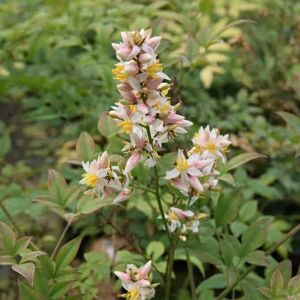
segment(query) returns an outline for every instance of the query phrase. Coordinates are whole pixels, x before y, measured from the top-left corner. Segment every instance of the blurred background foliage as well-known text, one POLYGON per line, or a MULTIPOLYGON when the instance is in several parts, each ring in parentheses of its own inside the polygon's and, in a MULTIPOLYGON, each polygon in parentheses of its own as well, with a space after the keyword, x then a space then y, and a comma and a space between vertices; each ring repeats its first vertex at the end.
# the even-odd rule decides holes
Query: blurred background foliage
MULTIPOLYGON (((256 206, 264 214, 278 216, 278 221, 272 224, 273 241, 279 238, 282 230, 290 227, 293 222, 300 220, 300 161, 295 155, 298 151, 300 139, 297 132, 287 129, 284 122, 277 112, 284 110, 299 115, 300 84, 300 2, 296 0, 188 0, 151 1, 107 0, 76 0, 68 1, 46 0, 5 0, 0 2, 0 162, 1 169, 0 186, 0 197, 12 213, 27 221, 24 229, 42 237, 45 244, 54 240, 59 222, 48 223, 42 204, 30 204, 33 197, 46 188, 47 169, 58 168, 69 181, 78 181, 80 171, 76 168, 75 145, 80 132, 87 131, 95 138, 97 150, 107 148, 120 154, 120 142, 107 139, 110 124, 100 116, 119 98, 111 72, 116 61, 111 43, 119 40, 120 31, 150 28, 163 39, 160 49, 160 58, 174 83, 172 94, 174 102, 183 101, 182 111, 197 127, 208 123, 230 133, 235 152, 247 152, 254 151, 268 155, 268 160, 255 161, 233 174, 237 185, 243 187, 243 199, 256 214, 256 206), (38 219, 40 226, 33 226, 38 219)), ((139 236, 145 228, 145 224, 139 228, 131 226, 130 230, 139 236)), ((90 219, 81 221, 77 226, 82 228, 94 222, 90 219)), ((290 247, 282 247, 278 253, 286 258, 290 247)), ((142 215, 131 215, 136 222, 143 224, 142 215)), ((92 226, 90 232, 94 234, 102 230, 92 226)), ((299 250, 295 249, 292 256, 299 258, 299 250)), ((147 213, 147 208, 139 207, 147 213)), ((0 212, 0 220, 5 219, 0 212)), ((86 260, 95 258, 87 256, 86 260)))

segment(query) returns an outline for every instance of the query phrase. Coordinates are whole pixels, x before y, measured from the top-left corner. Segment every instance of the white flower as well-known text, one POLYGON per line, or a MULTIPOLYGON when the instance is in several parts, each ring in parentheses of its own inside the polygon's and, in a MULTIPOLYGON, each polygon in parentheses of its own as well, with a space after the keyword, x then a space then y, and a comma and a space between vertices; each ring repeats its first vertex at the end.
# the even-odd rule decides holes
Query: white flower
POLYGON ((209 158, 216 159, 220 158, 224 164, 226 161, 226 157, 225 153, 226 153, 228 148, 231 143, 229 140, 229 135, 220 135, 219 130, 214 128, 211 131, 208 125, 206 128, 200 127, 199 131, 197 132, 192 140, 194 144, 194 148, 192 149, 193 153, 199 153, 204 158, 209 158))

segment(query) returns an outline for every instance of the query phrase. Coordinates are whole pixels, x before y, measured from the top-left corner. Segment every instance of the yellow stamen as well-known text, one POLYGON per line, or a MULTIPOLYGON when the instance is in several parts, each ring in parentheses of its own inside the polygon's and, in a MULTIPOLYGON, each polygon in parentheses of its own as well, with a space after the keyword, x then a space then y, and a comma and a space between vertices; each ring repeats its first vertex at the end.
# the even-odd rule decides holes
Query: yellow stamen
POLYGON ((168 113, 170 108, 170 101, 167 101, 165 105, 161 105, 159 102, 157 105, 157 107, 161 114, 162 113, 168 113))
POLYGON ((84 183, 89 187, 95 187, 96 184, 98 179, 96 175, 91 173, 86 173, 81 176, 84 178, 84 183))
POLYGON ((123 121, 117 124, 117 126, 121 128, 121 131, 119 132, 124 133, 130 134, 132 130, 133 126, 133 122, 130 120, 127 120, 123 121))
POLYGON ((128 75, 124 73, 124 66, 120 65, 116 65, 116 68, 112 70, 112 74, 116 75, 115 76, 114 79, 119 80, 124 80, 128 78, 128 75))
POLYGON ((217 148, 216 144, 212 142, 208 142, 206 145, 206 149, 210 152, 215 152, 217 148))
POLYGON ((176 167, 178 171, 185 171, 189 168, 189 164, 187 160, 183 157, 179 158, 178 158, 176 162, 176 167))
POLYGON ((152 63, 147 69, 147 73, 150 77, 157 78, 156 73, 160 72, 164 69, 163 68, 162 64, 161 64, 157 62, 156 63, 152 63))
POLYGON ((200 145, 196 144, 196 146, 195 144, 191 151, 193 153, 201 153, 202 151, 202 149, 200 145))
POLYGON ((137 288, 132 288, 134 289, 129 290, 127 294, 125 294, 125 299, 128 300, 138 300, 140 296, 140 294, 137 288))
POLYGON ((131 112, 134 113, 137 111, 137 105, 129 105, 131 112))
POLYGON ((178 220, 178 219, 177 215, 174 213, 175 212, 169 211, 168 215, 170 220, 178 220))
POLYGON ((143 38, 141 34, 139 32, 135 32, 133 38, 135 44, 139 46, 140 45, 143 43, 145 38, 143 38))

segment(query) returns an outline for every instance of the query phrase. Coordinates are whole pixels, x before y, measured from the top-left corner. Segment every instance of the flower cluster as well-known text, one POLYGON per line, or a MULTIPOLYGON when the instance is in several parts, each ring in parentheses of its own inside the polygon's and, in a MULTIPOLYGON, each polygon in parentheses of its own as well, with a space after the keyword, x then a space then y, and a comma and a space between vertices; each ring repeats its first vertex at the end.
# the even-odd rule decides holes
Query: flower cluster
POLYGON ((131 264, 127 265, 126 272, 122 272, 116 271, 115 274, 122 282, 122 287, 128 292, 120 296, 128 300, 145 300, 152 299, 155 295, 155 288, 158 284, 151 284, 150 276, 152 263, 149 261, 143 266, 139 268, 131 264))
POLYGON ((95 160, 86 163, 82 162, 82 166, 86 173, 82 175, 82 180, 78 183, 85 185, 89 189, 84 193, 89 194, 95 194, 100 195, 101 193, 101 198, 104 199, 109 197, 114 196, 113 203, 121 202, 125 200, 130 196, 131 190, 127 188, 128 184, 128 177, 120 170, 119 166, 112 166, 106 151, 95 160))
MULTIPOLYGON (((128 187, 130 178, 128 174, 144 159, 146 167, 154 167, 159 157, 158 151, 162 149, 163 145, 171 140, 176 139, 177 135, 186 133, 186 128, 193 124, 177 113, 180 104, 173 104, 168 94, 171 84, 166 82, 171 79, 163 72, 163 67, 157 57, 156 51, 160 42, 161 37, 151 37, 151 30, 142 31, 122 32, 122 42, 118 44, 113 44, 119 62, 112 71, 118 83, 117 87, 123 99, 114 104, 109 114, 115 121, 120 133, 125 135, 123 139, 125 145, 122 151, 129 155, 125 168, 112 165, 106 152, 91 162, 83 163, 83 167, 86 172, 80 182, 88 187, 87 193, 98 194, 101 198, 114 197, 114 204, 128 199, 131 191, 128 187)), ((176 163, 174 169, 167 171, 165 178, 188 198, 187 208, 191 206, 204 191, 214 188, 218 182, 218 166, 226 162, 226 153, 230 143, 228 135, 221 135, 217 129, 210 129, 208 125, 206 128, 201 127, 192 139, 193 147, 188 151, 178 150, 176 163)), ((151 271, 151 260, 145 265, 140 268, 128 264, 126 272, 115 272, 116 276, 122 281, 122 286, 127 292, 120 296, 128 300, 145 300, 154 298, 156 284, 152 284, 149 275, 151 271)), ((190 210, 185 211, 179 208, 171 207, 168 213, 164 215, 163 208, 160 212, 166 227, 175 237, 185 241, 190 233, 198 233, 201 219, 205 219, 208 215, 190 210)), ((159 194, 158 172, 155 168, 157 178, 156 189, 156 196, 160 202, 159 194)))
POLYGON ((177 233, 179 237, 182 241, 186 241, 188 233, 197 233, 199 232, 200 220, 207 218, 207 214, 203 213, 201 213, 197 214, 190 210, 185 211, 181 209, 175 207, 171 207, 169 211, 165 216, 168 223, 169 229, 171 233, 177 233))
POLYGON ((175 168, 166 172, 165 179, 170 180, 172 184, 184 194, 192 198, 189 204, 193 204, 200 194, 207 190, 215 187, 218 183, 217 176, 219 174, 216 168, 219 162, 225 163, 226 159, 225 153, 226 153, 230 143, 228 135, 222 136, 217 129, 210 130, 209 125, 204 129, 202 126, 192 139, 194 146, 186 155, 182 150, 178 150, 177 158, 175 168))
POLYGON ((163 72, 163 67, 157 57, 156 51, 162 38, 158 37, 151 37, 151 30, 142 30, 139 32, 122 32, 122 42, 119 44, 113 44, 119 62, 112 71, 116 79, 120 82, 117 86, 120 93, 123 98, 112 107, 114 109, 109 113, 115 120, 120 130, 120 132, 129 136, 129 140, 123 150, 131 155, 127 163, 126 168, 126 173, 130 172, 141 160, 144 153, 147 158, 146 165, 150 167, 154 166, 158 157, 157 150, 170 140, 175 139, 178 134, 186 133, 185 128, 193 124, 177 113, 180 104, 172 105, 170 97, 167 96, 171 85, 163 81, 171 79, 163 72))

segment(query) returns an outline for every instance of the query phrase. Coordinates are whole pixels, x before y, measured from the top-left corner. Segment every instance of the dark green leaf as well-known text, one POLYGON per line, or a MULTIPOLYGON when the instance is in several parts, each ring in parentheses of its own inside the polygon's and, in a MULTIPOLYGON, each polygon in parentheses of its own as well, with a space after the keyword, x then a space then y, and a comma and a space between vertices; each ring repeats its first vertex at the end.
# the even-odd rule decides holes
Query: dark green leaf
POLYGON ((56 271, 55 269, 56 274, 57 274, 62 271, 63 268, 67 266, 73 261, 76 256, 79 249, 81 242, 82 238, 81 236, 72 240, 63 246, 58 253, 56 260, 56 271))

